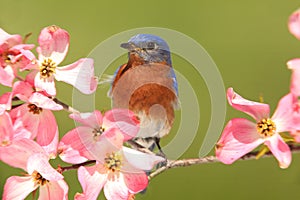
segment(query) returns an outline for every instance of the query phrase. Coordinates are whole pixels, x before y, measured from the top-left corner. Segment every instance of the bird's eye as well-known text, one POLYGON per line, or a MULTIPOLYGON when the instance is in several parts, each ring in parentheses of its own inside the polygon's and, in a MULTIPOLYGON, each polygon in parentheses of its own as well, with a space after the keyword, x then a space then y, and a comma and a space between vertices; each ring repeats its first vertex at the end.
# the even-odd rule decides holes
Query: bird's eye
POLYGON ((155 43, 153 42, 148 42, 147 45, 147 49, 149 50, 153 50, 155 47, 155 43))

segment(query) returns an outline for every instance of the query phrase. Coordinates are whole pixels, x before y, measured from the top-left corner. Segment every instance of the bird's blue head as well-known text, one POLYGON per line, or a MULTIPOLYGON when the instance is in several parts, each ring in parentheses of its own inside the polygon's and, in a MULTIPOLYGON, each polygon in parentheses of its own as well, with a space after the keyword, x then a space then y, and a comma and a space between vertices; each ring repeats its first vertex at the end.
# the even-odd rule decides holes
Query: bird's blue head
POLYGON ((171 66, 171 59, 169 47, 167 43, 161 38, 155 35, 147 34, 138 34, 129 39, 128 43, 123 43, 122 42, 121 47, 126 49, 129 51, 129 55, 134 54, 138 56, 147 63, 160 63, 165 62, 169 65, 171 66))

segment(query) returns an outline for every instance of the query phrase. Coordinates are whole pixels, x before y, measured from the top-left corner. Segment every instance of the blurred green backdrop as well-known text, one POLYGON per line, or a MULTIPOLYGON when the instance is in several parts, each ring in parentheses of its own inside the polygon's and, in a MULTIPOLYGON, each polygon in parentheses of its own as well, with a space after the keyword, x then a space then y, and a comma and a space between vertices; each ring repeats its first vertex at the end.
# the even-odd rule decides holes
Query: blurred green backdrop
MULTIPOLYGON (((217 64, 224 80, 224 86, 228 87, 233 86, 237 92, 250 99, 257 100, 262 94, 265 102, 269 103, 273 111, 280 97, 289 91, 290 72, 286 67, 286 62, 290 59, 300 56, 300 42, 290 35, 287 29, 287 20, 290 14, 300 6, 300 1, 292 0, 285 1, 259 0, 246 1, 242 0, 211 0, 161 1, 157 0, 147 1, 132 0, 128 1, 63 1, 53 0, 42 1, 26 0, 5 1, 1 0, 0 15, 0 27, 10 33, 18 33, 22 35, 33 32, 28 42, 36 44, 38 34, 43 27, 54 24, 66 29, 71 34, 71 43, 68 55, 62 64, 67 64, 73 62, 81 57, 86 57, 96 45, 113 35, 129 29, 141 27, 163 27, 176 30, 193 38, 205 48, 217 64)), ((229 166, 221 164, 210 164, 170 170, 158 176, 152 181, 146 194, 139 196, 135 199, 227 199, 299 199, 300 179, 300 158, 299 154, 293 154, 293 164, 286 171, 279 168, 274 158, 262 159, 258 161, 241 161, 229 166)), ((181 158, 197 157, 210 117, 210 100, 205 84, 200 76, 196 76, 189 64, 178 56, 174 55, 173 60, 174 67, 189 79, 197 93, 201 110, 201 118, 199 131, 193 143, 181 158)), ((108 87, 102 86, 97 89, 97 98, 96 109, 105 110, 110 109, 110 103, 106 95, 108 87)), ((74 123, 68 118, 68 114, 64 112, 56 112, 61 136, 74 127, 74 123)), ((69 171, 65 173, 70 188, 69 198, 72 199, 75 193, 82 191, 77 180, 75 171, 69 171)), ((10 175, 20 175, 20 170, 10 169, 7 165, 0 163, 0 192, 2 196, 4 182, 10 175)), ((67 103, 71 104, 72 87, 62 83, 58 83, 58 98, 67 103)), ((107 73, 112 73, 118 65, 126 61, 126 54, 113 63, 108 69, 107 73)), ((243 117, 244 115, 228 107, 227 120, 233 117, 243 117)), ((164 140, 165 145, 173 136, 169 136, 164 140)), ((0 87, 1 93, 7 89, 0 87)), ((179 119, 174 129, 178 126, 179 119)), ((104 199, 103 195, 98 199, 104 199)))

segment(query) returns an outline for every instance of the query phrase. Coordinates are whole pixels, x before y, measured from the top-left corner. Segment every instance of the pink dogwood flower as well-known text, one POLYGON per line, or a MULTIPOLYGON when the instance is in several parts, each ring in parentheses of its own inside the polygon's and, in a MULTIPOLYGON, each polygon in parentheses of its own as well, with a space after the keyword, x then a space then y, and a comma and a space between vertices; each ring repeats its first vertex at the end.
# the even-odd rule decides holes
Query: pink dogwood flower
POLYGON ((7 92, 0 96, 0 114, 4 112, 4 111, 8 111, 11 110, 12 104, 12 98, 15 97, 19 98, 19 99, 24 101, 28 101, 29 97, 34 93, 33 82, 34 81, 29 79, 32 77, 27 76, 25 81, 18 81, 13 84, 12 90, 11 92, 7 92))
POLYGON ((105 143, 101 143, 105 146, 104 151, 98 154, 97 165, 89 167, 80 167, 78 170, 78 178, 83 189, 83 193, 77 193, 75 197, 76 200, 92 200, 97 198, 101 190, 103 189, 105 195, 108 200, 127 200, 132 194, 136 194, 144 190, 148 184, 148 178, 145 172, 151 170, 156 163, 164 161, 164 158, 151 154, 147 154, 125 147, 119 148, 111 143, 105 143))
POLYGON ((61 159, 66 162, 73 163, 81 163, 89 159, 95 159, 93 154, 104 150, 100 142, 108 140, 114 144, 115 136, 115 132, 120 133, 120 137, 122 137, 122 142, 119 144, 115 144, 121 147, 124 142, 131 139, 136 136, 139 130, 139 122, 133 112, 125 109, 113 109, 108 111, 102 116, 101 112, 97 110, 91 113, 71 114, 70 117, 76 121, 83 124, 68 132, 61 140, 59 146, 59 150, 61 159))
MULTIPOLYGON (((27 161, 26 166, 27 175, 22 177, 18 176, 12 176, 7 179, 4 188, 4 192, 2 198, 4 200, 13 200, 24 199, 32 192, 39 188, 39 199, 57 199, 68 200, 68 186, 64 180, 62 175, 51 166, 48 161, 48 157, 46 152, 41 152, 33 154, 29 157, 27 161)), ((21 154, 17 156, 22 156, 21 154)))
POLYGON ((17 68, 23 69, 24 68, 30 68, 35 57, 34 56, 30 51, 34 46, 35 45, 27 44, 22 44, 22 39, 20 35, 10 35, 0 28, 0 84, 11 87, 14 79, 17 73, 17 68))
POLYGON ((2 112, 4 113, 0 114, 0 138, 1 144, 0 146, 3 146, 9 143, 12 139, 14 135, 13 134, 13 125, 10 117, 8 113, 6 112, 2 112))
POLYGON ((37 64, 35 66, 35 70, 32 72, 35 77, 34 84, 36 88, 47 92, 49 95, 54 96, 56 95, 56 91, 54 79, 58 81, 62 81, 72 85, 80 91, 85 94, 89 94, 93 93, 96 89, 97 85, 97 80, 94 74, 94 66, 93 59, 88 58, 84 58, 80 59, 74 63, 63 67, 58 66, 64 59, 67 53, 69 45, 69 36, 68 32, 62 29, 55 25, 44 28, 41 32, 38 39, 39 47, 37 48, 38 56, 37 64))
POLYGON ((32 155, 36 153, 44 152, 44 149, 39 145, 31 139, 25 138, 14 137, 9 140, 2 140, 1 143, 2 143, 0 147, 0 160, 5 163, 11 166, 16 168, 20 168, 26 170, 26 165, 28 158, 32 155))
POLYGON ((10 115, 6 112, 5 112, 0 115, 0 160, 9 165, 18 168, 26 169, 23 167, 26 167, 27 160, 32 154, 37 153, 44 152, 43 148, 42 148, 36 143, 34 141, 24 137, 24 135, 20 134, 13 126, 13 124, 10 115))
POLYGON ((10 115, 6 112, 5 112, 0 115, 0 160, 9 165, 15 167, 19 168, 23 168, 26 164, 27 160, 28 157, 34 153, 44 151, 42 148, 33 141, 22 137, 15 129, 12 122, 10 115), (16 156, 18 155, 23 155, 21 156, 16 156))
POLYGON ((238 118, 230 120, 226 126, 216 146, 216 157, 222 162, 226 164, 230 164, 250 152, 258 146, 262 144, 266 145, 277 159, 281 168, 287 168, 291 162, 291 152, 288 145, 284 141, 279 133, 293 130, 295 127, 299 126, 299 122, 296 124, 292 117, 294 96, 292 93, 285 96, 280 100, 276 110, 272 117, 270 117, 269 109, 269 105, 251 101, 245 99, 233 91, 230 87, 227 92, 227 97, 230 105, 234 108, 243 112, 244 112, 254 118, 256 122, 254 123, 246 119, 238 118))
POLYGON ((47 152, 53 156, 57 155, 56 154, 58 142, 58 128, 55 117, 52 112, 52 110, 62 110, 63 108, 61 105, 57 104, 51 99, 47 96, 40 92, 34 92, 32 85, 27 82, 21 81, 15 83, 13 89, 13 95, 24 101, 25 103, 11 110, 10 115, 14 124, 15 129, 24 136, 24 135, 28 135, 25 137, 32 139, 36 139, 37 143, 41 145, 47 152))
POLYGON ((32 145, 32 149, 31 150, 35 151, 35 146, 31 144, 33 141, 22 140, 17 137, 16 136, 13 125, 12 121, 9 114, 7 112, 3 112, 0 116, 0 160, 14 167, 22 168, 24 162, 23 158, 29 157, 27 153, 32 153, 32 151, 23 151, 24 147, 27 147, 28 145, 32 145), (17 156, 15 156, 15 152, 16 153, 21 153, 16 155, 21 155, 21 157, 17 156))
POLYGON ((298 10, 294 12, 290 15, 288 22, 288 27, 291 34, 295 36, 299 41, 300 39, 300 10, 298 10))

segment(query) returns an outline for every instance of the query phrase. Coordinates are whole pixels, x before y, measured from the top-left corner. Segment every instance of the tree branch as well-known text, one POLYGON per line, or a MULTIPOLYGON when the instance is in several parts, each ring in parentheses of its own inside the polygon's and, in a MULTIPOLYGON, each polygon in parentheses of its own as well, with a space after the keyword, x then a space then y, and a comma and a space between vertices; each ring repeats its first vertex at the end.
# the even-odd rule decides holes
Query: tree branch
POLYGON ((76 164, 69 166, 61 167, 60 165, 57 170, 61 173, 65 172, 66 171, 74 169, 78 169, 79 167, 88 165, 93 164, 97 163, 96 162, 95 160, 90 160, 83 163, 77 164, 76 164))
MULTIPOLYGON (((214 163, 221 162, 214 156, 206 156, 208 157, 200 158, 187 159, 177 160, 167 160, 167 164, 166 165, 159 168, 152 172, 148 177, 149 181, 158 175, 169 169, 173 168, 184 167, 195 165, 205 164, 210 163, 214 163)), ((257 151, 253 152, 251 152, 245 155, 238 160, 252 160, 257 159, 257 151)), ((289 145, 290 148, 293 153, 299 153, 300 151, 300 146, 293 145, 289 145)), ((261 157, 270 157, 274 155, 269 151, 263 156, 261 157)))
POLYGON ((78 114, 81 112, 68 105, 58 99, 54 97, 52 97, 52 100, 56 103, 62 106, 64 109, 65 110, 71 113, 78 113, 78 114))
MULTIPOLYGON (((212 163, 216 163, 221 162, 214 156, 206 156, 208 157, 198 158, 185 159, 177 160, 167 160, 165 165, 159 168, 154 171, 149 175, 148 176, 149 181, 151 180, 158 175, 169 169, 181 167, 185 167, 195 165, 205 164, 212 163)), ((83 163, 71 165, 72 166, 67 166, 63 167, 59 166, 58 169, 59 172, 62 173, 66 171, 74 169, 78 169, 79 167, 88 165, 93 164, 97 163, 96 162, 95 160, 90 160, 83 163)), ((247 154, 240 158, 239 160, 251 160, 258 159, 257 155, 259 151, 255 151, 247 154)), ((299 153, 300 151, 300 146, 298 145, 290 144, 289 146, 292 152, 295 153, 299 153)), ((274 155, 269 151, 262 156, 264 158, 271 157, 274 155)), ((144 151, 146 150, 143 148, 139 148, 139 150, 145 153, 154 154, 154 153, 148 150, 144 151)))

